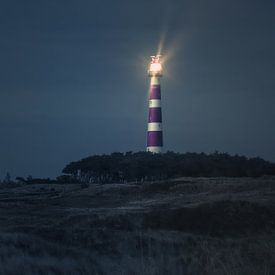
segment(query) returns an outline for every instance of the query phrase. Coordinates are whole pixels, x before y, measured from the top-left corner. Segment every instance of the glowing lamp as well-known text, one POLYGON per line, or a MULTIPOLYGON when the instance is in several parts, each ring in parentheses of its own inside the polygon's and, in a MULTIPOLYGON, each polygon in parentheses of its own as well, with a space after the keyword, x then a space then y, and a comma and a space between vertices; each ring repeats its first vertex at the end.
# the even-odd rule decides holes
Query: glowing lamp
POLYGON ((162 65, 160 61, 160 57, 162 56, 159 55, 155 55, 157 56, 151 56, 151 62, 149 67, 148 74, 150 77, 153 76, 161 77, 162 75, 162 65))

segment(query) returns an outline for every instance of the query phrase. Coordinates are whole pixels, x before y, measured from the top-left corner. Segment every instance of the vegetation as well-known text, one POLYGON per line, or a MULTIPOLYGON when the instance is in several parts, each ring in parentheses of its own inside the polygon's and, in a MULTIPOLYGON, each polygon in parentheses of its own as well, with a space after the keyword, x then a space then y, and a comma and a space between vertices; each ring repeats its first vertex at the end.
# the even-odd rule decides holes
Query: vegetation
POLYGON ((60 175, 62 176, 58 176, 56 179, 44 178, 33 178, 30 176, 26 179, 23 177, 16 177, 16 181, 19 183, 26 184, 51 184, 60 183, 64 184, 71 183, 80 183, 77 179, 72 177, 68 175, 60 175))
POLYGON ((260 158, 249 158, 237 155, 233 156, 226 153, 222 153, 216 152, 211 154, 199 153, 176 153, 169 151, 163 154, 154 154, 147 152, 139 152, 135 153, 129 152, 125 153, 113 153, 109 155, 96 155, 88 157, 76 162, 72 162, 63 169, 63 173, 71 175, 74 178, 83 182, 98 183, 119 182, 157 180, 180 177, 257 177, 265 175, 275 175, 275 164, 271 163, 260 158))
POLYGON ((262 178, 186 178, 157 182, 122 184, 91 185, 84 191, 79 184, 27 184, 12 188, 0 189, 0 274, 11 275, 17 274, 80 275, 84 274, 117 275, 127 274, 136 275, 177 275, 181 274, 190 275, 267 275, 275 274, 275 178, 266 177, 262 178))

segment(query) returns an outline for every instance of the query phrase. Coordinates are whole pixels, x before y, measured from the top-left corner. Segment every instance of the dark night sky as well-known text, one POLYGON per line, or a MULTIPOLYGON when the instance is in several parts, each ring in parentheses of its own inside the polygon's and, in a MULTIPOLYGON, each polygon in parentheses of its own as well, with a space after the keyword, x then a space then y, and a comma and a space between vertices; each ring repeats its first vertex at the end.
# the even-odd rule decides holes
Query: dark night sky
POLYGON ((165 65, 165 74, 162 80, 164 135, 165 149, 180 151, 211 152, 215 150, 261 157, 275 162, 275 128, 274 124, 275 110, 275 1, 231 0, 186 1, 124 0, 107 1, 77 0, 42 1, 38 0, 11 0, 0 2, 0 124, 1 128, 0 145, 0 178, 9 170, 13 177, 30 175, 45 177, 57 176, 66 163, 96 153, 109 153, 115 151, 145 150, 147 113, 147 94, 149 82, 146 72, 150 54, 155 54, 160 40, 164 41, 163 54, 169 57, 165 65))

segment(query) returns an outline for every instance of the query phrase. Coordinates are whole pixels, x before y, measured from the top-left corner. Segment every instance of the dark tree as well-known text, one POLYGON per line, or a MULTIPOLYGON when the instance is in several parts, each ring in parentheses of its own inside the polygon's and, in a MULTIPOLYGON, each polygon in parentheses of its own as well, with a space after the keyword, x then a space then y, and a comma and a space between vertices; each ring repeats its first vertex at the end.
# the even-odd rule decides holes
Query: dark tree
POLYGON ((121 182, 137 181, 137 182, 157 180, 186 176, 195 177, 257 177, 265 175, 275 175, 275 164, 266 161, 260 158, 248 158, 236 155, 232 156, 226 153, 215 152, 211 154, 199 153, 186 153, 182 154, 169 151, 162 154, 153 154, 149 152, 128 152, 124 154, 117 152, 107 155, 95 155, 69 164, 63 169, 63 173, 68 174, 70 179, 76 179, 81 182, 98 183, 121 182))

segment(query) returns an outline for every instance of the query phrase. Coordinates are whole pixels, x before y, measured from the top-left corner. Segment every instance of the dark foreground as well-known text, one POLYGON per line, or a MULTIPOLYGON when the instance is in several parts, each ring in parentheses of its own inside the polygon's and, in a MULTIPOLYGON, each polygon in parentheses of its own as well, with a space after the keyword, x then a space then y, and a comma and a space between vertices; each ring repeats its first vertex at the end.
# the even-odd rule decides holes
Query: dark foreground
POLYGON ((275 274, 275 179, 268 178, 256 179, 245 178, 241 179, 224 179, 220 178, 204 179, 183 178, 174 181, 142 184, 118 184, 94 185, 84 188, 79 185, 53 184, 32 184, 19 187, 0 189, 0 274, 212 274, 239 274, 243 275, 275 274))

